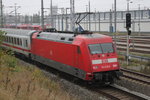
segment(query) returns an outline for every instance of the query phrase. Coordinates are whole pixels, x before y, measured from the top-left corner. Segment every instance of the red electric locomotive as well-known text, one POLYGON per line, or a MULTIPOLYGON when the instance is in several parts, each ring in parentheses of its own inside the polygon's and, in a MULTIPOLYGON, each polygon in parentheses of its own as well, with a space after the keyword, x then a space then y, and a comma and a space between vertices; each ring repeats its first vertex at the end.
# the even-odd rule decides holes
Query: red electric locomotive
MULTIPOLYGON (((75 35, 77 34, 58 33, 54 32, 55 33, 42 32, 38 32, 34 31, 36 32, 28 32, 30 33, 28 37, 29 40, 28 45, 30 50, 28 51, 27 56, 36 61, 40 62, 56 69, 62 71, 79 78, 84 80, 93 82, 97 81, 102 83, 113 82, 114 78, 118 78, 121 74, 119 64, 117 59, 117 55, 113 44, 112 38, 108 36, 97 34, 81 34, 75 35)), ((5 46, 9 46, 14 49, 14 46, 6 45, 6 40, 5 42, 5 46)), ((23 38, 22 34, 18 35, 20 34, 15 35, 23 38)), ((26 41, 21 44, 25 45, 26 41)), ((8 32, 11 34, 13 30, 8 32)), ((19 52, 22 54, 24 53, 19 52)))

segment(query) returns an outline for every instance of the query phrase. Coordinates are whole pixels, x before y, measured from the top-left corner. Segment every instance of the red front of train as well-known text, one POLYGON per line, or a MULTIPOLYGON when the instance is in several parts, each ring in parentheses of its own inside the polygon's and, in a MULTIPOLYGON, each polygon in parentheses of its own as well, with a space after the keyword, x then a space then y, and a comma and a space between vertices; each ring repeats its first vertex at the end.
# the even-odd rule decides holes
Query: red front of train
POLYGON ((98 34, 76 35, 61 34, 60 32, 59 34, 53 33, 46 33, 42 32, 44 33, 34 34, 32 37, 31 57, 35 60, 50 66, 54 68, 72 75, 82 79, 85 80, 92 81, 109 82, 113 82, 114 78, 118 78, 121 73, 120 73, 119 69, 120 69, 118 61, 117 56, 113 43, 112 38, 108 36, 98 34))

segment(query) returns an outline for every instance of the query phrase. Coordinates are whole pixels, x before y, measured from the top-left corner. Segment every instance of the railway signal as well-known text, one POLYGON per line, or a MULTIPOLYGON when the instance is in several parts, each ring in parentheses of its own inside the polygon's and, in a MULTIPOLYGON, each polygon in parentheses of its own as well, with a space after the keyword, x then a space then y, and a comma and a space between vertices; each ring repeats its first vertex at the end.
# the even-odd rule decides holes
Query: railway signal
POLYGON ((131 28, 131 15, 132 14, 128 13, 126 15, 126 28, 131 28))
MULTIPOLYGON (((131 14, 128 12, 126 15, 126 22, 127 36, 127 66, 129 63, 129 57, 130 59, 129 54, 129 50, 130 44, 129 43, 131 32, 130 27, 131 29, 131 14)), ((129 11, 129 10, 128 9, 128 11, 129 11)))
POLYGON ((131 35, 131 30, 126 30, 128 31, 128 35, 131 35))

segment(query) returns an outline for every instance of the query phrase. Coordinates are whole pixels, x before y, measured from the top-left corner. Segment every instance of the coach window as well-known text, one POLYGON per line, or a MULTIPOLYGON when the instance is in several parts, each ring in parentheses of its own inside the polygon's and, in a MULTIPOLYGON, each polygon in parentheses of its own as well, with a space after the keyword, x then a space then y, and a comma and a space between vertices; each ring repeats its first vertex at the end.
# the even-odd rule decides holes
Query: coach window
POLYGON ((7 42, 7 37, 5 35, 4 42, 7 42))
POLYGON ((11 36, 10 39, 9 43, 11 43, 11 36))
POLYGON ((9 43, 11 43, 11 37, 9 37, 9 43))
POLYGON ((17 38, 15 38, 15 44, 17 44, 17 38))
POLYGON ((25 47, 28 47, 28 42, 29 41, 25 40, 25 47))
POLYGON ((15 43, 17 46, 17 38, 15 38, 15 43))
POLYGON ((9 37, 7 37, 7 41, 9 44, 9 37))
POLYGON ((16 43, 16 39, 15 37, 13 42, 14 42, 15 45, 16 43))
POLYGON ((10 40, 12 40, 9 42, 13 43, 13 37, 12 36, 10 40))
POLYGON ((7 35, 5 38, 5 42, 7 42, 7 35))
POLYGON ((14 38, 12 36, 12 44, 14 44, 14 38))
POLYGON ((9 37, 5 37, 5 42, 7 42, 8 38, 9 37))
POLYGON ((16 38, 16 45, 18 45, 18 38, 16 38))
POLYGON ((22 39, 20 39, 20 44, 22 47, 22 39))
POLYGON ((19 40, 19 38, 17 38, 17 45, 20 45, 19 40))
POLYGON ((10 43, 10 37, 8 37, 8 43, 10 43))
POLYGON ((9 44, 9 37, 7 37, 7 41, 9 44))

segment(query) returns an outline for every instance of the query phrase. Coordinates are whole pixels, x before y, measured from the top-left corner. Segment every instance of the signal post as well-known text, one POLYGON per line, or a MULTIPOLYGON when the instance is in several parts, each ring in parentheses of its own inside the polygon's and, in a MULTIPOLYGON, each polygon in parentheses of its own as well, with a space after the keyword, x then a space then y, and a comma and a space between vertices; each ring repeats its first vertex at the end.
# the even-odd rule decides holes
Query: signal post
POLYGON ((126 15, 126 22, 127 36, 127 53, 126 57, 127 61, 127 65, 129 65, 129 45, 130 41, 131 29, 130 31, 131 25, 131 15, 132 14, 128 13, 126 15))

